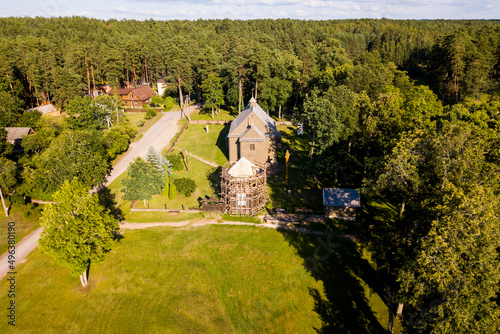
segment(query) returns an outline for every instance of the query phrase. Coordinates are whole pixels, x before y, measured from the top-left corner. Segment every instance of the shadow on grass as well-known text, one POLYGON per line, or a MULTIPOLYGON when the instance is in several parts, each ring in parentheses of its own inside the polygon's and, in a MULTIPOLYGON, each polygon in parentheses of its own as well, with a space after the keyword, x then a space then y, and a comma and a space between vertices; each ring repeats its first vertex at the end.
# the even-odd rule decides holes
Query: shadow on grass
POLYGON ((226 159, 229 160, 229 156, 228 149, 226 143, 226 137, 229 131, 230 126, 230 122, 229 124, 225 124, 223 130, 221 131, 220 132, 216 142, 216 146, 222 151, 226 159))
POLYGON ((310 294, 315 300, 314 310, 322 318, 322 327, 314 329, 319 333, 385 333, 384 329, 374 314, 366 297, 363 281, 369 286, 373 285, 374 270, 366 259, 362 258, 358 245, 350 240, 331 236, 320 236, 280 230, 286 239, 297 251, 298 255, 304 259, 304 265, 315 279, 323 281, 324 293, 314 289, 310 289, 310 294))
POLYGON ((210 187, 215 195, 219 197, 221 196, 221 174, 222 170, 219 166, 219 168, 213 168, 207 171, 207 175, 206 176, 209 183, 210 187))
POLYGON ((99 199, 99 203, 109 210, 112 216, 119 221, 125 220, 124 219, 123 214, 121 210, 116 201, 116 195, 112 193, 110 189, 106 188, 103 188, 98 194, 99 199))

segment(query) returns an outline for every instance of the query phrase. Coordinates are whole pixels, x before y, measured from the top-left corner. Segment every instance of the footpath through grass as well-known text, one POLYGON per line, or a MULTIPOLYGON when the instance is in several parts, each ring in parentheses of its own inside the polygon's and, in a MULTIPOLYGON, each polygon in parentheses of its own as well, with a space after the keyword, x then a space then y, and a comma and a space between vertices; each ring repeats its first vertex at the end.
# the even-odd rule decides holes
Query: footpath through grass
MULTIPOLYGON (((0 322, 0 332, 27 333, 256 333, 315 333, 314 327, 321 327, 321 318, 314 310, 315 300, 309 291, 323 291, 322 283, 315 280, 302 266, 303 261, 277 231, 259 228, 211 226, 186 230, 162 228, 126 232, 118 247, 108 256, 103 264, 91 266, 89 286, 82 289, 78 278, 71 277, 68 270, 52 263, 50 258, 35 251, 18 270, 16 290, 17 319, 15 328, 9 327, 5 321, 0 322)), ((0 305, 8 305, 7 293, 1 293, 0 305)), ((5 279, 0 283, 0 291, 7 291, 8 285, 5 279)))

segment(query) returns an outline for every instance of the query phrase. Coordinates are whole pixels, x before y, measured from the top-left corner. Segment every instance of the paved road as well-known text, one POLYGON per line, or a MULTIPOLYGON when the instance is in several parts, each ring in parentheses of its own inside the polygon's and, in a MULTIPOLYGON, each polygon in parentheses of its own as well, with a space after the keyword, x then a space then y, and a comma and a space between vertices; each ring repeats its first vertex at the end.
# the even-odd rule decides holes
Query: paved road
MULTIPOLYGON (((163 114, 163 116, 149 129, 144 133, 142 138, 136 142, 132 143, 124 156, 113 168, 104 186, 108 186, 113 181, 126 171, 129 163, 133 161, 133 159, 139 156, 145 158, 147 151, 151 145, 159 152, 170 143, 173 137, 177 134, 181 127, 177 123, 180 118, 181 112, 179 111, 171 111, 163 114)), ((191 106, 186 109, 186 113, 189 114, 199 107, 195 106, 191 106)))
MULTIPOLYGON (((37 242, 43 229, 42 226, 25 237, 22 241, 15 245, 15 268, 14 272, 17 271, 18 264, 22 263, 25 257, 37 246, 37 242)), ((0 279, 2 279, 7 273, 11 271, 9 268, 8 257, 8 253, 4 253, 0 258, 0 279)))

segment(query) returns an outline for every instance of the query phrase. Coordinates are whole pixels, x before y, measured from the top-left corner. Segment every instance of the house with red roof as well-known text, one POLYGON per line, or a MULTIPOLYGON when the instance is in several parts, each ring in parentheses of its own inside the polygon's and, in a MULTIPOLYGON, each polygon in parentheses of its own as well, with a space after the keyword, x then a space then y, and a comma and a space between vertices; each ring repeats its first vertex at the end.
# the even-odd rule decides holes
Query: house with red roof
POLYGON ((123 102, 125 107, 134 108, 143 108, 145 104, 149 104, 152 97, 158 94, 154 91, 148 86, 143 86, 138 88, 120 88, 111 91, 107 94, 111 95, 116 92, 121 98, 123 102))

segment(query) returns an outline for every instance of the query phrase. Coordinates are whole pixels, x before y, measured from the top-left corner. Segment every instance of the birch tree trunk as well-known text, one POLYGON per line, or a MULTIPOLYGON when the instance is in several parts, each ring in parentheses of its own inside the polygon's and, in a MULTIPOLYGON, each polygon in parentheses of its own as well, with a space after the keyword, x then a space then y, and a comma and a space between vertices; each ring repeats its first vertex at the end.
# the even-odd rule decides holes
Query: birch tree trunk
POLYGON ((4 199, 1 188, 0 189, 0 196, 3 206, 6 216, 6 217, 10 216, 8 214, 8 211, 6 207, 4 199))
POLYGON ((81 276, 80 274, 80 279, 83 287, 85 287, 87 285, 88 281, 87 274, 87 270, 85 270, 82 274, 81 276))

